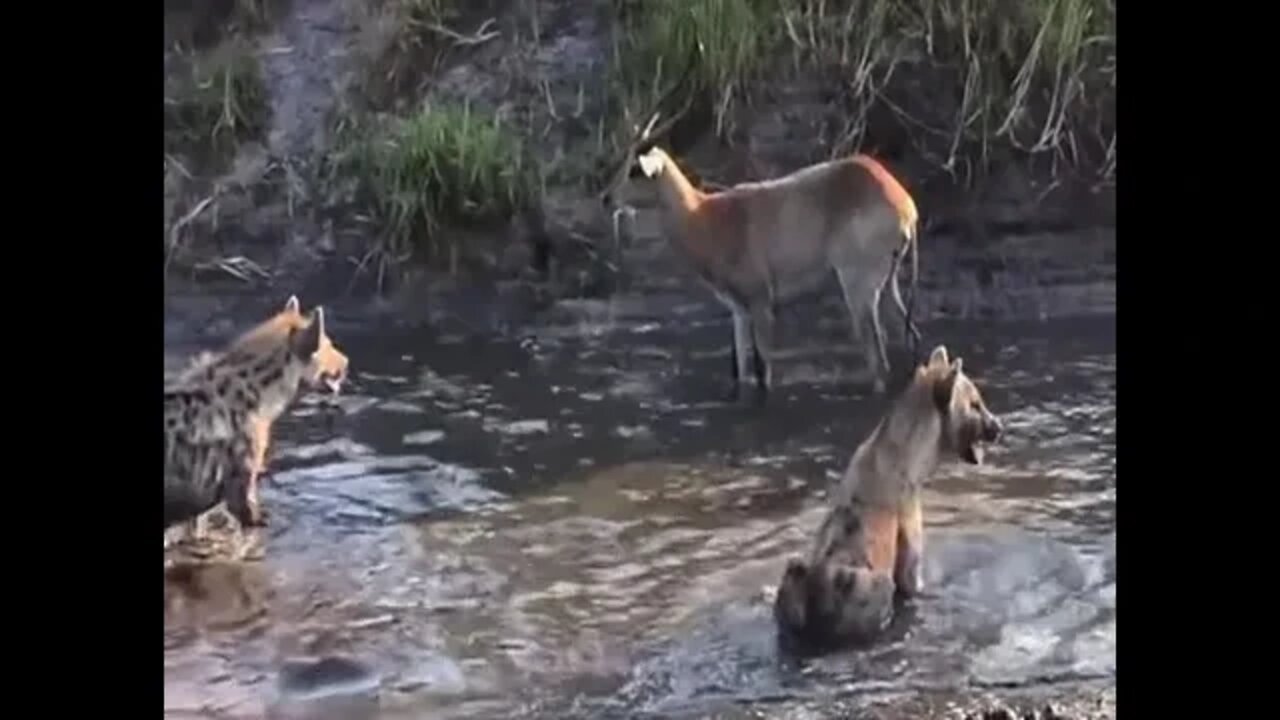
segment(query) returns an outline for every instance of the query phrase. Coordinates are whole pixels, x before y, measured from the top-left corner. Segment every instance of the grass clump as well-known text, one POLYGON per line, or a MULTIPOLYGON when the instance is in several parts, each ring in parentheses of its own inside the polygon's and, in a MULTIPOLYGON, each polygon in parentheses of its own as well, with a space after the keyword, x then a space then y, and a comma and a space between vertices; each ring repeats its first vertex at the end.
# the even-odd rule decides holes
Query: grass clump
MULTIPOLYGON (((756 82, 778 78, 779 70, 808 73, 837 85, 845 101, 862 115, 874 104, 884 102, 902 116, 907 105, 935 110, 940 104, 953 111, 943 126, 904 116, 927 133, 944 138, 946 163, 953 163, 962 146, 1003 138, 1030 152, 1075 146, 1076 132, 1088 110, 1099 111, 1101 98, 1115 96, 1115 17, 1114 0, 617 0, 613 4, 621 22, 612 78, 615 97, 634 113, 645 112, 676 82, 696 46, 692 80, 680 93, 712 107, 717 134, 722 134, 734 104, 746 98, 756 82), (934 88, 960 88, 955 98, 921 97, 905 100, 890 82, 902 62, 926 63, 941 76, 934 88)), ((849 134, 858 135, 864 124, 853 122, 849 134)), ((837 145, 855 143, 858 137, 847 137, 837 145)), ((1114 162, 1114 142, 1107 156, 1114 162)))
POLYGON ((441 231, 449 226, 485 226, 503 222, 531 205, 535 195, 534 175, 519 137, 496 116, 476 112, 468 105, 447 104, 425 109, 410 118, 386 122, 375 128, 351 126, 342 129, 344 136, 355 138, 337 160, 336 172, 356 179, 356 202, 368 209, 374 224, 381 228, 381 239, 374 251, 384 259, 397 262, 416 256, 429 261, 447 257, 455 265, 460 249, 441 231))
POLYGON ((617 3, 623 30, 619 33, 615 57, 616 83, 629 107, 651 107, 689 69, 687 92, 711 102, 716 109, 716 124, 718 133, 734 101, 761 75, 775 44, 779 0, 633 0, 617 3))
POLYGON ((258 59, 247 42, 229 41, 209 53, 175 59, 174 66, 167 72, 164 105, 164 142, 166 156, 186 157, 197 169, 213 170, 229 161, 238 146, 247 140, 261 138, 270 120, 269 100, 258 59))

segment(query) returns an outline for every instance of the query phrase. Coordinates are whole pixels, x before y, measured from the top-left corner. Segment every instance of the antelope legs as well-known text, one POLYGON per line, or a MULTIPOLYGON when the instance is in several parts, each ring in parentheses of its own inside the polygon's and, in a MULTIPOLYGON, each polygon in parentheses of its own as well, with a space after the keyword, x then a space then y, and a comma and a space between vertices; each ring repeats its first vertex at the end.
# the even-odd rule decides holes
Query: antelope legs
POLYGON ((873 379, 873 390, 878 394, 885 390, 889 364, 883 331, 878 314, 880 287, 858 276, 857 270, 837 268, 836 273, 839 280, 850 319, 853 342, 862 347, 867 368, 873 379), (875 340, 875 346, 870 345, 869 340, 875 340))
POLYGON ((763 394, 767 395, 773 386, 773 355, 772 348, 775 315, 774 308, 768 303, 762 302, 757 304, 752 308, 751 319, 755 349, 754 366, 756 381, 763 394))

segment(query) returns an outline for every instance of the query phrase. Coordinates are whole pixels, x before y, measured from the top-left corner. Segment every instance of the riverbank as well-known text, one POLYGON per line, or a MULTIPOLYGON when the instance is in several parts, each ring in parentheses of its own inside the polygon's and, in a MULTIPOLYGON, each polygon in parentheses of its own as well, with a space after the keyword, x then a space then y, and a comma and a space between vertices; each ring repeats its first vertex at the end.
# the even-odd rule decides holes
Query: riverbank
MULTIPOLYGON (((1041 315, 1075 314, 1114 285, 1114 13, 1102 0, 1077 0, 974 16, 966 4, 948 2, 866 3, 852 16, 812 3, 777 7, 768 0, 718 0, 696 4, 550 0, 465 4, 442 0, 236 1, 197 6, 166 2, 166 264, 172 287, 231 283, 313 289, 327 301, 344 292, 397 294, 405 284, 444 288, 523 281, 552 297, 601 297, 627 278, 615 272, 611 212, 598 201, 638 126, 654 109, 677 121, 660 136, 695 179, 710 187, 774 176, 831 156, 861 149, 885 160, 914 195, 923 215, 922 266, 938 289, 956 297, 933 303, 941 315, 1028 308, 1027 295, 1053 295, 1065 282, 1090 299, 1033 301, 1041 315)), ((617 196, 631 205, 652 204, 645 183, 626 183, 617 196)))

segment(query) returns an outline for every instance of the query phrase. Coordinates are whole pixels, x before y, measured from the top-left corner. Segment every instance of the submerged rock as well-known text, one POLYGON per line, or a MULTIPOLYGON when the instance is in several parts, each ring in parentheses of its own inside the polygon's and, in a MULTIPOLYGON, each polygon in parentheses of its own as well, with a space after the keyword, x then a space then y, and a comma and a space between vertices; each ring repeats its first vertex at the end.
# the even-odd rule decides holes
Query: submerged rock
POLYGON ((314 660, 286 662, 279 672, 276 685, 276 694, 268 709, 268 719, 273 720, 363 720, 376 718, 379 711, 378 693, 381 680, 377 672, 365 663, 350 658, 331 656, 314 660))

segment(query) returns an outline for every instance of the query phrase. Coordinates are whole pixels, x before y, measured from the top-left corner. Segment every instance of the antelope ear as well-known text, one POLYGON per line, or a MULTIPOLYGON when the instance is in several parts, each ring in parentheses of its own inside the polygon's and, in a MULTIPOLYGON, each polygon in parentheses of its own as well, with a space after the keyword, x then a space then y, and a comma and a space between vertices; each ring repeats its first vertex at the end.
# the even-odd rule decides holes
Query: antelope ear
POLYGON ((957 375, 961 373, 963 368, 962 367, 963 363, 961 357, 956 357, 951 364, 951 374, 957 375))
POLYGON ((296 295, 291 295, 286 301, 284 309, 286 312, 295 313, 300 312, 300 304, 296 295))
POLYGON ((947 366, 948 362, 948 354, 944 345, 938 345, 931 352, 928 363, 931 367, 947 366))
POLYGON ((637 158, 639 164, 642 171, 646 176, 651 178, 662 172, 664 164, 663 156, 660 150, 656 146, 637 158))

